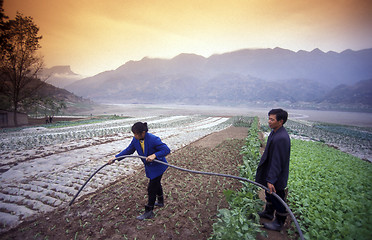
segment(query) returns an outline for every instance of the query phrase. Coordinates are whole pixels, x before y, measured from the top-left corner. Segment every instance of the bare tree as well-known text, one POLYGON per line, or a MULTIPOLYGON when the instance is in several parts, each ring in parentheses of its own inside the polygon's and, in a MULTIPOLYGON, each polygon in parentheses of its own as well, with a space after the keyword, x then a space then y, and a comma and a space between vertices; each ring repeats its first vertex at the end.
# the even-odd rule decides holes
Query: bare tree
POLYGON ((39 28, 36 26, 31 17, 26 17, 19 13, 17 13, 15 20, 3 21, 1 25, 0 34, 1 59, 0 66, 0 92, 9 99, 10 106, 14 113, 14 121, 15 125, 18 125, 17 116, 17 112, 22 104, 22 102, 32 97, 39 88, 44 85, 45 81, 41 81, 38 76, 41 72, 43 65, 43 58, 36 52, 40 47, 39 41, 43 36, 38 36, 39 28))

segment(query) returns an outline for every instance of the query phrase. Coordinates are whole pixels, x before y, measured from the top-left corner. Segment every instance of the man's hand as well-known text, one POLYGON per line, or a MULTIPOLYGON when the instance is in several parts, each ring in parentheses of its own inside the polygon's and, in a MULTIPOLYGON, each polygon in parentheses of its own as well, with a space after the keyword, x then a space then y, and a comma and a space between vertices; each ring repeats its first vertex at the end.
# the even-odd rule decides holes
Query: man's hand
POLYGON ((152 162, 155 158, 156 160, 156 155, 154 154, 151 155, 146 158, 147 163, 148 162, 152 162))
POLYGON ((109 166, 110 165, 115 162, 113 161, 117 158, 115 157, 111 158, 108 162, 109 166))
POLYGON ((274 191, 276 194, 276 190, 274 186, 274 185, 268 182, 267 184, 269 191, 269 192, 271 195, 274 191))

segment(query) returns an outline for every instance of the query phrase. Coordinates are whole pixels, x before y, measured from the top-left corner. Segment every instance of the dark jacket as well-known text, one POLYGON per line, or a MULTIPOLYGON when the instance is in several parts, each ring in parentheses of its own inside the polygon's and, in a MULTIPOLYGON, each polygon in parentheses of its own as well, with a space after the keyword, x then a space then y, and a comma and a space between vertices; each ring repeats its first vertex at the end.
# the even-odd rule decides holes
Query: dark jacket
POLYGON ((269 136, 267 142, 265 150, 262 156, 256 172, 256 179, 255 181, 267 187, 267 181, 273 184, 276 190, 282 190, 286 188, 288 179, 289 171, 290 149, 290 139, 288 134, 285 128, 281 127, 276 132, 272 131, 269 136))
MULTIPOLYGON (((139 141, 134 136, 129 146, 121 152, 114 157, 119 157, 123 155, 132 155, 136 150, 138 154, 142 156, 147 156, 155 154, 157 159, 163 162, 167 163, 165 156, 169 154, 170 150, 166 144, 162 142, 160 138, 150 133, 146 133, 144 141, 144 152, 143 152, 139 141)), ((145 159, 141 159, 144 164, 145 168, 146 176, 151 179, 153 179, 159 176, 164 173, 168 166, 164 165, 160 163, 152 162, 148 162, 147 163, 145 159)))

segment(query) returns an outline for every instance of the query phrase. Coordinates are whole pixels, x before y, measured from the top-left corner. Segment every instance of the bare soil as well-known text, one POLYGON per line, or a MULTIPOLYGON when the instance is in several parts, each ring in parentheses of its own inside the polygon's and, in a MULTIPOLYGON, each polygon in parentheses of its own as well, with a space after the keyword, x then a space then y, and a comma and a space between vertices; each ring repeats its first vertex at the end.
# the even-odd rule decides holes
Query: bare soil
MULTIPOLYGON (((165 206, 161 208, 155 208, 155 217, 150 220, 139 221, 135 217, 143 213, 144 206, 147 202, 147 186, 148 180, 145 176, 144 170, 142 166, 133 175, 127 176, 96 192, 78 199, 71 207, 65 206, 40 216, 35 217, 24 222, 16 228, 0 235, 0 239, 127 239, 181 239, 185 240, 208 239, 213 231, 212 225, 216 220, 218 209, 229 207, 222 191, 229 189, 239 189, 241 184, 237 180, 187 173, 171 168, 167 170, 163 176, 162 183, 165 196, 165 206)), ((188 169, 238 175, 238 166, 242 161, 241 149, 244 144, 248 129, 232 127, 220 132, 209 135, 167 156, 168 163, 188 169)), ((269 239, 289 239, 285 232, 277 232, 268 231, 269 239)))

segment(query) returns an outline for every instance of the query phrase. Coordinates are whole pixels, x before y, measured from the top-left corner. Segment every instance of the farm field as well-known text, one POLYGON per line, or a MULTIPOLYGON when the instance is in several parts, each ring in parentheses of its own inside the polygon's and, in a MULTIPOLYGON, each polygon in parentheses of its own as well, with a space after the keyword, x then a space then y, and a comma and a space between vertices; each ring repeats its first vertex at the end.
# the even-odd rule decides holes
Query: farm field
MULTIPOLYGON (((320 142, 327 144, 327 145, 353 155, 368 162, 372 162, 372 128, 360 127, 314 122, 295 120, 291 120, 289 119, 286 124, 286 127, 292 139, 297 139, 320 142)), ((263 123, 263 129, 269 131, 267 124, 263 123)), ((265 122, 262 118, 260 122, 265 122)))
MULTIPOLYGON (((19 131, 11 131, 2 133, 1 143, 0 208, 0 215, 1 229, 5 230, 18 224, 26 218, 42 213, 46 213, 68 203, 88 177, 93 171, 107 162, 109 158, 118 153, 128 145, 132 137, 130 128, 135 121, 146 121, 149 125, 151 132, 162 138, 165 143, 174 151, 213 132, 222 130, 231 125, 229 118, 221 117, 186 116, 150 116, 143 118, 127 118, 109 121, 105 121, 101 123, 59 128, 29 128, 19 131)), ((142 166, 142 162, 137 159, 123 161, 117 166, 112 165, 104 168, 84 190, 83 194, 91 193, 117 180, 125 175, 129 175, 142 166)))
MULTIPOLYGON (((147 180, 142 166, 139 166, 133 174, 122 176, 105 187, 97 190, 80 198, 71 207, 63 206, 53 211, 44 214, 40 217, 23 223, 13 230, 1 236, 1 239, 46 239, 136 239, 206 239, 211 235, 213 222, 216 217, 217 209, 227 207, 223 191, 227 189, 234 189, 240 185, 238 181, 219 179, 208 176, 188 174, 170 168, 163 177, 163 186, 166 192, 166 206, 155 210, 156 216, 153 220, 139 221, 134 218, 143 211, 143 206, 146 202, 146 194, 147 180)), ((247 129, 229 127, 223 130, 204 137, 178 150, 173 151, 168 157, 168 161, 175 165, 191 169, 226 173, 236 175, 238 174, 237 166, 241 160, 240 150, 244 143, 244 139, 247 134, 247 129)), ((122 162, 110 166, 114 168, 121 168, 122 162)), ((88 184, 97 181, 99 177, 88 184)))
MULTIPOLYGON (((181 239, 207 239, 213 230, 212 225, 216 219, 218 210, 228 207, 223 190, 240 188, 240 183, 233 180, 213 179, 209 177, 194 176, 169 169, 164 179, 164 188, 170 189, 166 207, 155 211, 158 216, 154 220, 139 222, 134 218, 141 213, 146 200, 146 188, 147 182, 141 162, 135 158, 126 160, 106 167, 88 184, 72 207, 67 207, 68 203, 88 177, 112 156, 123 149, 131 140, 130 126, 137 121, 145 121, 149 123, 150 131, 163 139, 173 149, 167 160, 172 164, 190 169, 239 175, 238 167, 242 161, 240 153, 248 129, 230 126, 240 118, 229 117, 226 113, 212 116, 200 115, 148 115, 140 117, 121 117, 100 122, 62 126, 55 128, 33 127, 15 131, 1 131, 0 192, 0 213, 1 231, 5 232, 12 227, 19 226, 13 230, 1 236, 1 239, 86 239, 108 238, 127 239, 181 239)), ((292 138, 320 141, 369 161, 371 154, 371 129, 367 127, 358 127, 310 122, 299 118, 290 119, 287 126, 291 133, 292 138), (342 146, 349 146, 348 141, 355 142, 355 138, 359 141, 347 149, 342 146), (337 141, 331 141, 329 136, 336 136, 337 141)), ((263 130, 267 130, 265 115, 260 115, 260 124, 263 130)), ((279 240, 287 237, 279 235, 279 240)))
POLYGON ((358 158, 337 150, 322 143, 296 140, 292 140, 290 172, 288 201, 301 222, 302 226, 306 228, 306 239, 370 239, 372 230, 372 220, 371 216, 372 212, 371 204, 372 200, 372 166, 370 162, 362 161, 358 158))

